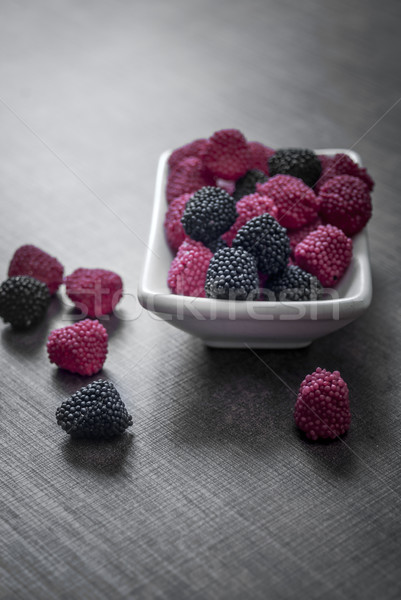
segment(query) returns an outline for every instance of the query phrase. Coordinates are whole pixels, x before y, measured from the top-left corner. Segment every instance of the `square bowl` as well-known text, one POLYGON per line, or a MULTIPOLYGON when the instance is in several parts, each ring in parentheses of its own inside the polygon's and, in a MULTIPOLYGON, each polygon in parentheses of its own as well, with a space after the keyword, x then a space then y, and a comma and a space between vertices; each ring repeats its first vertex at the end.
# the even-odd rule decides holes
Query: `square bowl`
MULTIPOLYGON (((163 226, 167 205, 165 193, 168 169, 167 161, 171 151, 166 151, 160 156, 157 173, 153 211, 148 246, 142 275, 138 289, 138 299, 143 307, 172 325, 203 340, 209 346, 225 348, 300 348, 308 345, 313 341, 345 326, 360 316, 369 307, 372 296, 372 287, 367 232, 366 228, 353 237, 353 258, 346 272, 335 289, 327 290, 326 299, 311 301, 282 302, 278 301, 238 301, 201 298, 171 294, 167 284, 167 275, 173 256, 165 238, 163 226)), ((357 164, 361 165, 360 155, 352 151, 343 149, 317 149, 316 154, 333 155, 337 153, 344 153, 351 157, 357 164)))

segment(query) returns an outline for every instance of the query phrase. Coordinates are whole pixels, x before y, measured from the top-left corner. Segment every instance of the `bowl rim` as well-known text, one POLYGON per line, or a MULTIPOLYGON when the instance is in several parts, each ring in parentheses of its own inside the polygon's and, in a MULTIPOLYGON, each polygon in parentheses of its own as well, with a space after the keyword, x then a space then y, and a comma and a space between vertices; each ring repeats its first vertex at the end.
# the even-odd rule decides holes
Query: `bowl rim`
MULTIPOLYGON (((159 259, 156 250, 157 236, 164 234, 161 227, 167 207, 165 197, 165 182, 168 159, 172 151, 167 149, 161 155, 158 162, 152 216, 147 250, 144 265, 138 286, 138 298, 141 305, 146 309, 156 313, 175 315, 182 318, 188 316, 202 319, 224 319, 247 320, 254 318, 259 320, 268 319, 292 319, 301 314, 303 319, 323 320, 342 319, 353 319, 364 311, 370 305, 372 297, 372 285, 369 256, 368 236, 366 227, 359 233, 353 237, 353 259, 359 262, 361 282, 356 291, 348 296, 316 301, 297 301, 287 302, 258 300, 242 301, 202 298, 155 291, 150 282, 154 261, 159 259)), ((361 167, 361 157, 353 150, 335 148, 333 149, 316 149, 314 153, 328 156, 340 153, 346 154, 361 167)))

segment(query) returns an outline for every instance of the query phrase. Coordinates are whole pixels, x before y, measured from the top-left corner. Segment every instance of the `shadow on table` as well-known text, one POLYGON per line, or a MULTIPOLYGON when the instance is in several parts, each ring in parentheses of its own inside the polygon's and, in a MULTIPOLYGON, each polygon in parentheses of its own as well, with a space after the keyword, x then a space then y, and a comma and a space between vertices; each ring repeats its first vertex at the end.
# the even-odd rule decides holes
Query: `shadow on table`
MULTIPOLYGON (((332 480, 353 478, 360 469, 365 467, 363 458, 382 437, 390 435, 388 415, 389 405, 384 398, 379 407, 375 401, 375 374, 365 360, 363 339, 355 348, 351 327, 347 331, 341 331, 306 348, 295 350, 257 350, 255 354, 249 350, 235 350, 213 349, 196 345, 197 341, 189 340, 190 352, 183 350, 183 361, 189 352, 198 365, 191 365, 191 371, 185 382, 185 388, 178 388, 171 415, 172 427, 170 431, 178 443, 194 446, 216 446, 228 444, 241 450, 251 450, 253 454, 283 456, 284 463, 308 464, 315 473, 325 473, 332 480), (299 385, 306 373, 313 372, 321 363, 328 368, 344 370, 350 386, 352 424, 349 432, 333 440, 310 441, 295 427, 293 413, 299 385), (376 423, 379 412, 381 424, 376 423)), ((357 326, 363 330, 363 323, 355 324, 355 334, 358 334, 357 326)))
POLYGON ((63 457, 72 465, 77 468, 94 472, 101 472, 109 475, 113 475, 117 474, 123 470, 126 462, 127 456, 133 446, 134 438, 133 434, 126 432, 122 435, 110 440, 98 440, 78 439, 70 438, 63 443, 62 450, 63 457))
POLYGON ((62 304, 59 297, 56 294, 51 300, 47 313, 41 322, 25 330, 18 330, 14 329, 9 325, 2 331, 2 343, 11 354, 15 354, 27 356, 34 356, 45 345, 48 335, 52 328, 52 322, 59 314, 62 309, 62 304))
MULTIPOLYGON (((321 440, 315 441, 308 439, 304 433, 298 430, 294 423, 292 432, 294 440, 299 441, 299 451, 303 458, 307 458, 308 462, 315 466, 318 473, 321 473, 321 469, 328 473, 330 478, 335 477, 343 479, 352 478, 358 470, 358 452, 353 449, 350 433, 348 432, 334 439, 321 440)), ((299 457, 294 460, 300 460, 299 457)))
MULTIPOLYGON (((261 374, 250 368, 248 350, 216 350, 205 347, 199 347, 190 353, 199 357, 199 369, 193 371, 192 380, 188 380, 190 388, 177 390, 177 400, 180 409, 173 412, 171 416, 173 423, 172 433, 179 443, 192 445, 233 444, 243 447, 252 447, 253 451, 264 453, 272 452, 277 443, 277 417, 276 410, 272 408, 272 404, 277 404, 274 393, 266 384, 265 378, 261 374)), ((276 406, 279 412, 283 410, 282 406, 276 406)), ((198 343, 191 339, 190 344, 198 343)))

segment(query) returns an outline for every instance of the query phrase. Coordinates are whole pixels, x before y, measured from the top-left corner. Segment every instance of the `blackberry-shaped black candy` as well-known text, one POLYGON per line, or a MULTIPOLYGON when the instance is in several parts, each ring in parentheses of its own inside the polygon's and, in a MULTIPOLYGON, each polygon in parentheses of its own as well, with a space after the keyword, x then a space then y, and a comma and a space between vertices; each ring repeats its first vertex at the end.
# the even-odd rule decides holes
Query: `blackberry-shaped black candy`
MULTIPOLYGON (((290 265, 281 273, 273 276, 266 281, 265 288, 273 293, 276 300, 283 301, 301 301, 318 300, 322 287, 317 277, 308 273, 295 265, 290 265)), ((270 295, 267 292, 266 296, 271 299, 270 295)))
POLYGON ((0 315, 6 323, 10 323, 15 329, 26 329, 40 321, 44 316, 50 303, 50 295, 49 290, 46 284, 30 276, 13 276, 4 281, 0 287, 0 315))
POLYGON ((243 300, 252 300, 257 296, 259 283, 258 275, 255 258, 241 248, 234 248, 231 247, 219 249, 212 258, 210 262, 205 284, 205 293, 208 298, 243 300))
POLYGON ((235 184, 235 189, 233 195, 234 201, 236 202, 245 196, 255 193, 257 183, 262 183, 266 182, 268 178, 266 174, 261 171, 257 169, 253 169, 248 171, 245 175, 238 179, 235 184))
POLYGON ((322 168, 321 162, 313 150, 300 148, 286 148, 277 150, 268 160, 269 169, 269 173, 271 177, 278 174, 284 174, 293 176, 302 179, 309 187, 313 187, 317 182, 321 176, 322 168))
POLYGON ((218 187, 206 186, 194 193, 187 203, 181 220, 185 233, 196 241, 200 241, 207 245, 215 241, 224 233, 228 230, 235 221, 237 217, 234 200, 226 191, 218 187))
POLYGON ((241 227, 233 241, 233 247, 242 247, 247 251, 256 257, 258 269, 262 274, 272 275, 284 270, 288 262, 290 254, 290 242, 285 228, 280 225, 277 220, 267 213, 249 220, 243 227, 241 227))
POLYGON ((100 379, 91 383, 74 393, 70 398, 63 402, 56 412, 57 424, 73 437, 86 438, 111 438, 121 434, 132 424, 132 418, 129 414, 115 386, 109 381, 100 379))

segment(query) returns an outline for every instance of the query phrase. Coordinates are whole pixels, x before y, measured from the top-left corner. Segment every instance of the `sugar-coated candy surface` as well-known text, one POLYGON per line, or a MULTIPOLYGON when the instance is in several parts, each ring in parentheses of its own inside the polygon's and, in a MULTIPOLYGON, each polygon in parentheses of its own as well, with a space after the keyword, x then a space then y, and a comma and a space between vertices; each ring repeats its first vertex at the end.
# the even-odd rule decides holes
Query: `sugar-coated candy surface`
POLYGON ((193 193, 201 188, 205 186, 215 186, 215 177, 205 167, 201 158, 192 156, 183 159, 169 172, 167 180, 166 193, 167 203, 171 203, 173 199, 186 193, 193 193))
POLYGON ((322 173, 317 184, 316 183, 315 190, 318 193, 327 180, 338 175, 349 175, 360 178, 367 186, 370 192, 374 187, 374 181, 365 168, 361 167, 357 164, 347 155, 343 153, 338 153, 333 156, 321 155, 319 158, 322 164, 322 173))
POLYGON ((305 184, 312 188, 320 178, 322 168, 320 160, 313 150, 302 148, 285 148, 283 149, 277 149, 275 153, 270 157, 268 162, 269 166, 269 173, 271 177, 278 174, 285 174, 294 176, 303 180, 305 184))
POLYGON ((255 299, 258 293, 259 280, 255 257, 250 254, 241 248, 231 248, 219 249, 212 258, 207 273, 205 285, 205 290, 207 298, 229 299, 242 301, 255 299))
POLYGON ((201 158, 204 153, 206 147, 207 141, 206 139, 200 138, 186 144, 173 150, 170 155, 168 159, 168 165, 170 170, 175 168, 183 159, 190 157, 196 157, 201 158))
MULTIPOLYGON (((373 187, 373 180, 364 168, 360 167, 346 154, 338 153, 334 156, 318 155, 311 149, 293 147, 273 149, 257 141, 248 142, 243 133, 237 129, 220 129, 207 138, 197 139, 173 151, 168 159, 169 171, 167 187, 167 200, 174 203, 166 214, 164 225, 167 241, 173 252, 182 247, 181 258, 172 264, 169 274, 169 287, 175 293, 202 295, 199 286, 204 274, 203 266, 210 260, 209 250, 215 253, 226 245, 237 249, 242 248, 255 257, 260 277, 271 282, 281 293, 281 285, 288 284, 291 290, 298 274, 310 282, 318 282, 324 287, 334 287, 343 276, 352 259, 352 242, 349 237, 363 229, 371 216, 372 206, 369 192, 373 187), (201 243, 203 253, 198 267, 188 259, 188 240, 185 235, 201 243), (181 293, 176 291, 176 279, 179 271, 181 293)), ((306 300, 308 293, 289 292, 290 297, 306 300)))
POLYGON ((298 243, 299 243, 310 233, 319 227, 323 223, 320 217, 317 217, 314 221, 297 229, 287 229, 287 233, 289 237, 290 241, 291 249, 291 253, 293 254, 298 243))
POLYGON ((208 140, 203 159, 205 166, 217 177, 229 180, 236 180, 247 172, 251 167, 251 157, 247 141, 243 134, 239 130, 233 129, 223 129, 215 132, 208 140))
POLYGON ((267 213, 276 218, 277 218, 277 209, 273 202, 273 200, 267 196, 262 195, 258 193, 254 193, 243 197, 236 203, 236 209, 238 216, 236 220, 229 230, 222 235, 222 239, 230 246, 233 240, 242 226, 244 225, 254 217, 267 213))
POLYGON ((290 254, 290 245, 288 236, 285 228, 280 225, 277 220, 268 213, 267 213, 249 220, 238 232, 233 241, 233 247, 241 247, 245 250, 254 255, 257 260, 257 266, 259 271, 265 274, 272 275, 281 271, 286 267, 290 254))
POLYGON ((320 292, 322 287, 317 277, 303 270, 299 267, 295 265, 288 265, 285 270, 278 274, 268 278, 265 284, 263 292, 263 297, 268 300, 285 301, 311 301, 320 299, 320 292))
POLYGON ((206 186, 195 192, 186 204, 182 218, 182 222, 185 233, 193 239, 202 242, 207 245, 215 241, 230 228, 237 218, 237 214, 233 198, 225 191, 220 188, 206 186))
POLYGON ((314 231, 309 234, 296 246, 294 254, 296 264, 310 273, 317 276, 321 283, 325 287, 331 287, 336 285, 344 274, 352 259, 352 240, 346 236, 342 230, 332 225, 321 225, 314 231))
POLYGON ((59 406, 56 411, 57 424, 68 434, 76 438, 103 438, 107 439, 120 435, 133 424, 132 417, 128 412, 116 388, 111 382, 104 380, 99 380, 91 383, 76 392, 59 406))
POLYGON ((0 289, 0 316, 6 323, 10 323, 13 328, 18 329, 26 329, 43 319, 47 311, 50 301, 50 293, 47 285, 41 281, 27 275, 10 277, 1 284, 0 289))
POLYGON ((269 175, 269 170, 268 163, 269 159, 275 152, 275 150, 259 142, 255 141, 250 141, 252 142, 248 142, 248 147, 250 154, 250 169, 257 169, 263 172, 264 174, 269 175))
POLYGON ((192 194, 188 193, 175 198, 169 205, 166 212, 164 223, 164 229, 166 236, 167 242, 171 250, 176 253, 186 236, 181 220, 184 212, 185 207, 192 194))
POLYGON ((277 208, 278 214, 277 219, 282 226, 288 228, 299 228, 315 220, 318 216, 319 200, 313 190, 304 183, 301 179, 288 175, 275 175, 266 182, 262 183, 256 185, 256 191, 271 198, 277 208))
POLYGON ((54 330, 49 334, 47 345, 47 350, 50 362, 55 364, 59 367, 67 370, 71 372, 83 375, 92 375, 100 371, 106 359, 108 348, 108 337, 107 332, 103 325, 96 320, 86 319, 68 326, 54 330))
POLYGON ((319 367, 314 373, 307 375, 301 384, 295 407, 294 416, 296 425, 312 440, 332 438, 333 439, 345 433, 350 428, 351 416, 349 405, 349 394, 348 387, 338 371, 331 372, 319 367))
POLYGON ((210 249, 206 247, 203 243, 187 237, 181 245, 170 266, 167 279, 168 285, 172 293, 186 296, 205 297, 205 284, 206 276, 210 261, 213 255, 210 249))
POLYGON ((372 214, 372 203, 368 187, 362 179, 349 175, 340 175, 330 178, 320 189, 319 195, 320 203, 319 214, 324 222, 334 225, 343 230, 346 235, 351 236, 357 233, 363 229, 369 220, 372 214))
POLYGON ((98 269, 78 268, 71 274, 65 278, 66 290, 68 296, 84 316, 95 317, 99 317, 111 313, 122 297, 123 285, 121 278, 117 273, 103 269, 98 269))
POLYGON ((50 294, 54 294, 56 292, 63 281, 63 275, 64 267, 57 259, 41 249, 31 244, 27 244, 18 248, 15 252, 10 262, 8 272, 9 277, 21 275, 27 275, 45 283, 48 286, 50 294))

